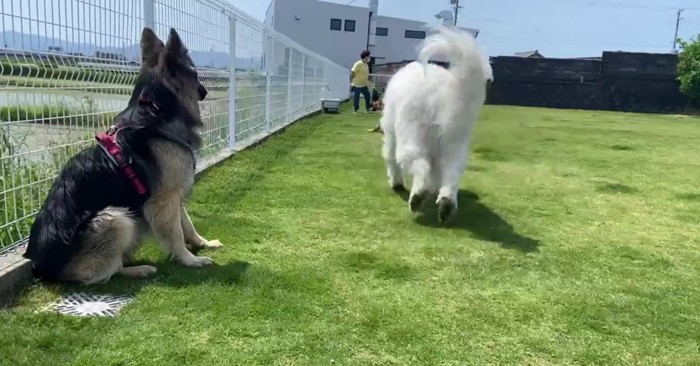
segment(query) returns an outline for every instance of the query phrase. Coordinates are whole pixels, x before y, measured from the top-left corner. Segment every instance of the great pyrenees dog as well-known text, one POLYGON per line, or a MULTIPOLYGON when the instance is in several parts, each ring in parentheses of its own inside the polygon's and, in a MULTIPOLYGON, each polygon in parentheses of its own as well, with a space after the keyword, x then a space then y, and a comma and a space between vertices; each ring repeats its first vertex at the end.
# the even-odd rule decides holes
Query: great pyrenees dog
POLYGON ((380 121, 384 141, 382 154, 386 164, 389 183, 395 191, 405 190, 403 175, 410 175, 412 181, 408 205, 412 212, 420 211, 427 197, 437 195, 438 219, 441 223, 452 217, 457 210, 457 196, 460 180, 466 168, 470 146, 471 135, 485 101, 487 84, 494 79, 489 61, 478 48, 472 34, 459 30, 441 26, 433 28, 431 34, 418 46, 418 59, 399 70, 389 81, 384 97, 385 107, 380 121), (447 59, 447 67, 439 66, 428 61, 437 57, 447 59))

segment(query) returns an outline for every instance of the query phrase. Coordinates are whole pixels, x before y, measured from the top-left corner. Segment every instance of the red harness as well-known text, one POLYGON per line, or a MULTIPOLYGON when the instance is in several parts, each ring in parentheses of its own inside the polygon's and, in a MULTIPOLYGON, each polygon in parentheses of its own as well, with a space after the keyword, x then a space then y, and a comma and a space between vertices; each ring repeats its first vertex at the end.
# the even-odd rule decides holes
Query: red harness
MULTIPOLYGON (((121 130, 130 127, 126 126, 118 127, 119 123, 117 126, 111 126, 107 132, 101 132, 96 135, 96 139, 100 148, 104 151, 106 155, 122 172, 132 184, 138 194, 142 196, 146 194, 147 190, 146 186, 136 173, 132 165, 133 162, 131 157, 126 156, 117 141, 117 133, 121 130)), ((142 93, 139 97, 138 102, 147 104, 158 110, 161 108, 155 103, 147 100, 142 93)))

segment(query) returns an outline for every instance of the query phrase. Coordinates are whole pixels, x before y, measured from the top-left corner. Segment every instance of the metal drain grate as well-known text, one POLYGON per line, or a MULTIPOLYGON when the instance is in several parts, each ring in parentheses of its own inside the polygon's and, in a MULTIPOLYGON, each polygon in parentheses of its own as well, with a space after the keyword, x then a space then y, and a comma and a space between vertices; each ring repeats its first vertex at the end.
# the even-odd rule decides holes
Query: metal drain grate
POLYGON ((66 315, 85 317, 93 316, 110 317, 114 317, 126 305, 133 301, 133 297, 129 296, 99 295, 93 295, 81 293, 74 293, 62 298, 61 300, 48 306, 47 310, 57 312, 66 315))

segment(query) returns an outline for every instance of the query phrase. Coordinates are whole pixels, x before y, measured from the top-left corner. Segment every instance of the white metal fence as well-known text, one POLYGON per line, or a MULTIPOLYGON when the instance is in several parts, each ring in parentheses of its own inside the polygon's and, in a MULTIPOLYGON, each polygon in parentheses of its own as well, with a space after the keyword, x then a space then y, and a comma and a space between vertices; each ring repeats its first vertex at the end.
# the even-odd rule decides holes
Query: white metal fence
POLYGON ((344 99, 348 97, 348 70, 331 62, 264 26, 258 21, 222 0, 0 0, 2 32, 0 48, 0 252, 21 242, 27 237, 32 218, 40 206, 54 177, 64 162, 77 151, 93 143, 95 132, 108 128, 113 116, 125 107, 140 61, 139 37, 144 26, 149 26, 165 41, 171 26, 178 31, 199 69, 200 77, 210 93, 200 105, 205 126, 202 147, 198 153, 198 166, 201 170, 321 107, 321 99, 330 97, 344 99))

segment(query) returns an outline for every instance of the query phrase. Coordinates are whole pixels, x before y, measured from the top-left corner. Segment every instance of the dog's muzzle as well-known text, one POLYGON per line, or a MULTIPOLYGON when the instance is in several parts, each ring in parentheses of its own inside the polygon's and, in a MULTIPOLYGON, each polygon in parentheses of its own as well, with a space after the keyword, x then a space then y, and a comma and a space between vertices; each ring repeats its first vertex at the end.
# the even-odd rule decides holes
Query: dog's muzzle
POLYGON ((204 86, 200 84, 198 87, 198 92, 200 99, 200 101, 203 101, 206 97, 208 93, 208 92, 204 86))

